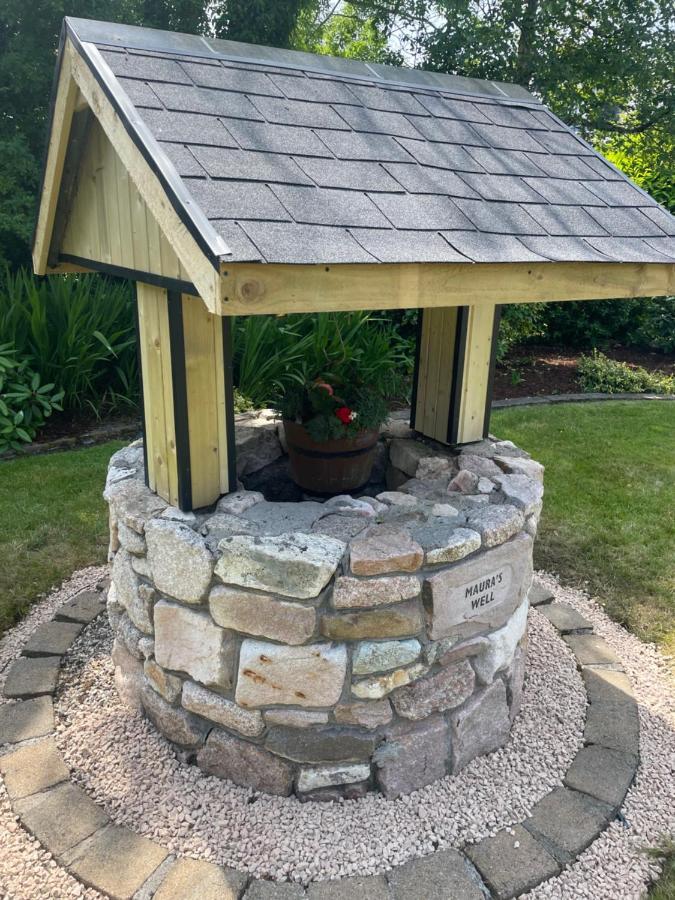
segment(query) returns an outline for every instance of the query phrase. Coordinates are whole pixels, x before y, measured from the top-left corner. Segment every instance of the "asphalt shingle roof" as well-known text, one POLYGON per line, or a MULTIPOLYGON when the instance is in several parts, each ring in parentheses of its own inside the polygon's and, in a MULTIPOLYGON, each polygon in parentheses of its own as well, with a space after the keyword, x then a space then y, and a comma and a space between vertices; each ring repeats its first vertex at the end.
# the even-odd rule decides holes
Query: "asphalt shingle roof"
POLYGON ((279 263, 612 261, 672 262, 675 258, 675 219, 601 157, 524 89, 514 86, 171 33, 71 19, 67 21, 94 69, 99 68, 132 105, 193 199, 230 250, 223 260, 279 263))

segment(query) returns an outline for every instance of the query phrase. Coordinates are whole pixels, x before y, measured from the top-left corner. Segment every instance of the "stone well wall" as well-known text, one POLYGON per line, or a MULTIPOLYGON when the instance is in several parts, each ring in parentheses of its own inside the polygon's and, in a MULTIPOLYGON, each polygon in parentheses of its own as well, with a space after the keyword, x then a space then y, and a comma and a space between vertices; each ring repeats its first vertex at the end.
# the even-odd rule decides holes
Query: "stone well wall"
MULTIPOLYGON (((143 484, 142 447, 138 442, 112 456, 104 495, 110 506, 112 579, 107 608, 115 637, 113 654, 117 687, 124 701, 143 710, 161 732, 204 771, 265 792, 314 798, 356 797, 374 788, 393 798, 461 769, 473 757, 496 749, 506 741, 519 705, 526 648, 527 595, 532 577, 532 546, 543 496, 543 468, 509 442, 483 441, 454 454, 445 447, 415 439, 401 420, 384 430, 381 457, 390 489, 371 497, 337 497, 326 501, 268 502, 260 492, 243 489, 221 499, 215 508, 187 514, 170 507, 143 484)), ((239 432, 240 474, 284 462, 274 423, 264 416, 247 420, 239 432)))

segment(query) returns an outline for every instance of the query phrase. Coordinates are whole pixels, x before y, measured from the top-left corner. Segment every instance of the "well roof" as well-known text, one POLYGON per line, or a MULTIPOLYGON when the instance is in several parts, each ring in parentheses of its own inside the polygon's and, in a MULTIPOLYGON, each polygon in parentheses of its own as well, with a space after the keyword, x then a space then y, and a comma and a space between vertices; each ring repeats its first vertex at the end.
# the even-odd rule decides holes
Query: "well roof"
POLYGON ((69 18, 66 27, 147 158, 160 167, 176 209, 217 258, 231 262, 324 263, 615 261, 669 263, 675 259, 675 218, 588 145, 532 95, 519 86, 134 27, 69 18))

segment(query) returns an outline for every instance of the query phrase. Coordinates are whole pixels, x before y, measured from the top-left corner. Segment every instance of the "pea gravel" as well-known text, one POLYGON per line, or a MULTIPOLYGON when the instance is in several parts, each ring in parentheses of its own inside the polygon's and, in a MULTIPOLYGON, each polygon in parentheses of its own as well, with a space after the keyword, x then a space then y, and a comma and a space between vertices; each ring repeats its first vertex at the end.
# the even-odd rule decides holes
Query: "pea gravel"
MULTIPOLYGON (((363 800, 329 804, 302 804, 294 798, 273 798, 209 777, 181 762, 147 722, 120 705, 115 694, 109 657, 111 635, 103 616, 84 631, 66 658, 57 702, 58 742, 74 777, 118 822, 158 840, 172 852, 230 865, 260 877, 301 882, 382 871, 414 857, 489 835, 526 817, 532 804, 558 784, 581 743, 586 695, 569 651, 546 620, 534 610, 530 613, 530 650, 522 709, 507 747, 471 763, 462 773, 392 802, 372 794, 363 800)), ((624 823, 615 823, 563 874, 532 891, 527 898, 591 898, 597 900, 640 897, 659 871, 658 861, 642 852, 675 827, 675 698, 664 659, 653 646, 645 645, 606 618, 599 607, 579 592, 563 588, 550 576, 542 576, 560 600, 567 601, 588 618, 618 653, 634 683, 640 708, 642 765, 622 811, 624 823)), ((84 897, 93 900, 100 895, 79 885, 19 827, 0 785, 0 898, 84 897)), ((77 573, 0 642, 0 676, 36 626, 50 617, 67 598, 98 581, 106 570, 90 569, 77 573)))

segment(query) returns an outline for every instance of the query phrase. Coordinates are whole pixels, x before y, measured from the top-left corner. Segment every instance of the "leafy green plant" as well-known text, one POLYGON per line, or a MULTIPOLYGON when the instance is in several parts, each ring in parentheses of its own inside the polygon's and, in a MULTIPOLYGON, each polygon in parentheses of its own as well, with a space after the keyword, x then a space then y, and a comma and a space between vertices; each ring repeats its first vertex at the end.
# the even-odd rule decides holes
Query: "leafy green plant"
POLYGON ((42 384, 40 374, 31 369, 27 359, 18 358, 16 350, 11 343, 0 344, 0 452, 11 450, 20 450, 24 444, 32 442, 38 430, 53 411, 62 409, 63 390, 55 390, 54 383, 42 384))
POLYGON ((385 398, 370 385, 359 383, 358 373, 354 373, 354 378, 342 383, 319 380, 309 383, 294 384, 288 387, 278 405, 279 411, 283 418, 303 424, 312 439, 318 442, 354 437, 363 431, 377 429, 387 417, 388 407, 385 398))
POLYGON ((675 377, 650 372, 642 367, 629 365, 625 363, 608 359, 605 355, 595 350, 591 356, 581 356, 578 365, 578 374, 579 382, 584 392, 620 393, 624 392, 641 393, 675 394, 675 377))

